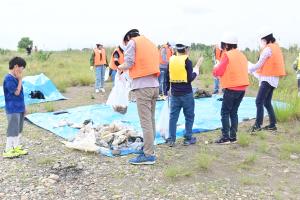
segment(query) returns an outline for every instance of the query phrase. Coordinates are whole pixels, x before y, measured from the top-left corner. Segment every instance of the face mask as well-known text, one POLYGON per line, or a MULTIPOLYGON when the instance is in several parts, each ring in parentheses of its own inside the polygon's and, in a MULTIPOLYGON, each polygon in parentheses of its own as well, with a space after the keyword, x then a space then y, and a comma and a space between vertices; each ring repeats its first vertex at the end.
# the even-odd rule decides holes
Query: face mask
POLYGON ((267 45, 265 40, 261 40, 260 45, 261 50, 262 49, 265 48, 266 44, 267 45))

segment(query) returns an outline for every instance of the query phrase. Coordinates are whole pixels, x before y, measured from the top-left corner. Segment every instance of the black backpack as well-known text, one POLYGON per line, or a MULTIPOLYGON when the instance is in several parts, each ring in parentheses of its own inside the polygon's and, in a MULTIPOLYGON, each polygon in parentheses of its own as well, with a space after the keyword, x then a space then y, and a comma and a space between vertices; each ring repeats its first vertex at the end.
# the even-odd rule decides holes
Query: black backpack
POLYGON ((45 99, 44 95, 41 91, 37 90, 33 91, 30 92, 30 97, 33 99, 45 99))

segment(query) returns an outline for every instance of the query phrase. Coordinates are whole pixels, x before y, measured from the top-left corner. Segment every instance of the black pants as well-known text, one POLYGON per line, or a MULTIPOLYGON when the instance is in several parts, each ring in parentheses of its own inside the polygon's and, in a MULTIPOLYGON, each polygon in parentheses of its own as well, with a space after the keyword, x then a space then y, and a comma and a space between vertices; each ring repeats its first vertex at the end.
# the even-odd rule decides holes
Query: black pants
POLYGON ((222 137, 227 139, 232 138, 236 138, 236 133, 238 129, 238 109, 243 98, 245 94, 245 91, 238 91, 226 89, 222 91, 224 92, 223 96, 223 99, 221 111, 222 132, 222 137))
POLYGON ((273 92, 275 88, 271 86, 268 82, 264 81, 262 81, 256 99, 256 105, 257 109, 256 120, 255 125, 260 128, 263 123, 264 113, 264 107, 266 108, 268 113, 270 122, 270 127, 275 126, 276 122, 276 119, 273 107, 271 102, 272 100, 273 92))

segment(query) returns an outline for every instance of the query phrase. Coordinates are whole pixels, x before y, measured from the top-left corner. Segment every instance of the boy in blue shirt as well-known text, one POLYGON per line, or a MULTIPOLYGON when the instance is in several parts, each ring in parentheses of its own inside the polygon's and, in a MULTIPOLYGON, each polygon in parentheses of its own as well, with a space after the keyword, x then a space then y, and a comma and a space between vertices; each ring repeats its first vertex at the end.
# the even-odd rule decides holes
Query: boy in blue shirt
POLYGON ((8 122, 7 135, 6 147, 2 157, 7 158, 12 158, 27 154, 27 151, 23 150, 20 144, 20 135, 23 129, 23 125, 25 112, 25 107, 23 90, 22 83, 22 73, 26 65, 26 61, 20 57, 13 57, 9 62, 9 73, 4 77, 3 87, 5 99, 5 108, 8 122))

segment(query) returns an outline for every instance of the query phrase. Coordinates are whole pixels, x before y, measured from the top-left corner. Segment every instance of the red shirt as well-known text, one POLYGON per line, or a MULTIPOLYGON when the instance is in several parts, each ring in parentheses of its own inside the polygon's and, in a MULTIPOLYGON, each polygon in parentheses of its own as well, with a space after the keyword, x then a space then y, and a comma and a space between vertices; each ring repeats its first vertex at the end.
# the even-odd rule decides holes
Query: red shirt
MULTIPOLYGON (((220 63, 213 69, 213 76, 218 77, 222 77, 224 74, 229 63, 228 55, 224 54, 221 59, 220 63)), ((238 91, 245 91, 247 87, 248 86, 240 86, 236 87, 231 87, 226 89, 228 89, 238 91)))

